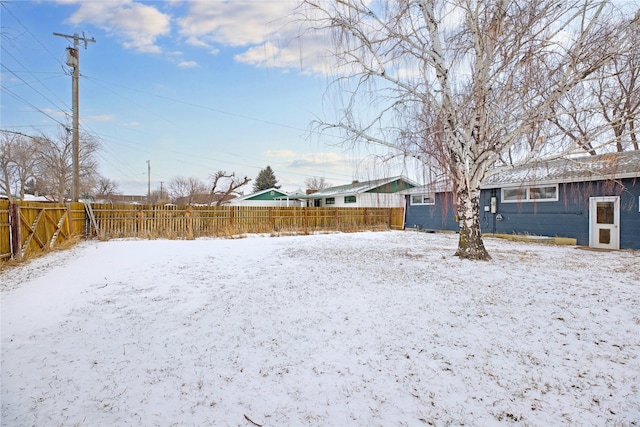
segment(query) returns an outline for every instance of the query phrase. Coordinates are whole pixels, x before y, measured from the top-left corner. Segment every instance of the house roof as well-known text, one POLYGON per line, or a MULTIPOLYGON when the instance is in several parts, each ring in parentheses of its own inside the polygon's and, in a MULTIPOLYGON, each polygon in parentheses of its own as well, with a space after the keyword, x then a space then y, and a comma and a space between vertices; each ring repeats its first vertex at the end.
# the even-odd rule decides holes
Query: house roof
POLYGON ((449 192, 453 191, 453 183, 451 179, 445 176, 441 176, 427 184, 418 186, 407 190, 402 191, 401 193, 406 195, 419 194, 425 194, 438 193, 449 192))
POLYGON ((352 195, 370 192, 391 193, 405 189, 404 186, 416 187, 418 184, 402 176, 395 176, 397 177, 385 178, 362 182, 356 181, 350 184, 327 188, 300 198, 317 199, 327 197, 333 197, 337 195, 352 195), (402 181, 403 183, 402 187, 384 188, 396 182, 397 181, 402 181))
POLYGON ((236 198, 234 201, 251 200, 274 200, 288 195, 286 193, 273 187, 268 189, 263 190, 247 195, 236 198))
POLYGON ((586 156, 570 158, 561 158, 537 162, 533 164, 527 164, 507 169, 501 169, 497 170, 483 181, 482 188, 493 188, 516 184, 537 184, 592 181, 640 177, 640 151, 627 151, 629 152, 610 153, 593 156, 586 156))

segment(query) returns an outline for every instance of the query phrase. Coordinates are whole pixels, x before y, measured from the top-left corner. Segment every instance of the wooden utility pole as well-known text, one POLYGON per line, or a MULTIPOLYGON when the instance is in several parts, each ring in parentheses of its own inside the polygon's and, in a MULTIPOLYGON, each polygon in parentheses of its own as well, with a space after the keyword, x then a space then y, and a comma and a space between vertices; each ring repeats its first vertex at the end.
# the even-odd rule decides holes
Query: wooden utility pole
POLYGON ((72 197, 73 201, 79 201, 80 178, 79 157, 79 66, 80 66, 78 45, 80 41, 83 41, 86 49, 89 42, 96 42, 95 38, 87 39, 84 35, 81 37, 75 32, 73 36, 54 32, 53 35, 67 38, 68 39, 73 39, 74 43, 74 47, 67 47, 67 65, 73 67, 72 80, 72 91, 73 129, 72 140, 73 160, 72 158, 73 168, 72 197))
POLYGON ((147 160, 148 170, 148 190, 147 203, 150 204, 151 204, 151 200, 150 181, 150 173, 151 171, 150 160, 147 160))

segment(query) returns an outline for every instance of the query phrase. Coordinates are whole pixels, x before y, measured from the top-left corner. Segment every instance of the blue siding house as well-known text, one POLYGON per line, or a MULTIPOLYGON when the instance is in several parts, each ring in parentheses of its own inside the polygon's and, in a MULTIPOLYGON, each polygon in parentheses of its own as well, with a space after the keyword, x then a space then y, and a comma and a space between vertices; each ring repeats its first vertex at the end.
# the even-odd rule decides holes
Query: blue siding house
MULTIPOLYGON (((490 175, 481 185, 480 210, 482 233, 501 234, 521 234, 543 236, 576 238, 578 245, 607 249, 640 249, 640 150, 574 158, 543 161, 531 165, 499 170, 490 175)), ((407 209, 404 226, 435 230, 459 230, 455 218, 456 209, 451 189, 441 185, 416 187, 405 193, 407 209)))

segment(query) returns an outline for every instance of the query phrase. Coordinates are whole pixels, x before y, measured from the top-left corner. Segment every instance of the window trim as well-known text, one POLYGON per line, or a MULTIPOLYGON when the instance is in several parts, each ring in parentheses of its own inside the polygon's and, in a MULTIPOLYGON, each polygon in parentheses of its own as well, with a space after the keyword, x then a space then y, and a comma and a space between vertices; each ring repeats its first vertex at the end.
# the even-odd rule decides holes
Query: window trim
POLYGON ((435 205, 436 203, 435 198, 435 194, 433 193, 422 193, 418 194, 412 194, 410 197, 410 204, 413 205, 435 205), (416 202, 414 201, 414 197, 421 197, 422 202, 416 202), (425 202, 425 198, 428 198, 428 201, 425 202))
POLYGON ((558 184, 548 184, 544 185, 537 185, 514 187, 505 187, 501 188, 501 202, 503 203, 542 202, 555 202, 559 200, 559 188, 558 184), (532 197, 532 189, 541 189, 544 188, 554 188, 555 192, 555 197, 549 198, 540 198, 532 197), (515 199, 509 199, 505 198, 505 190, 524 190, 524 197, 515 199))

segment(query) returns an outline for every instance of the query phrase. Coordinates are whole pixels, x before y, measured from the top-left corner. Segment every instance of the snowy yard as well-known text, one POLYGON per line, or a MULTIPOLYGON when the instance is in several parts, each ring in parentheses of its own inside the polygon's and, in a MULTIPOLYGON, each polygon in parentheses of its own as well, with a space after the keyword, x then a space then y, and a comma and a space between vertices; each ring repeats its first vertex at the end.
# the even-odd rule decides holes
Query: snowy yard
POLYGON ((525 426, 578 425, 640 426, 640 252, 606 252, 486 239, 492 262, 464 262, 453 256, 458 236, 395 231, 285 237, 250 236, 242 239, 206 239, 191 241, 91 241, 0 271, 2 323, 2 426, 224 425, 235 426, 457 425, 484 426, 515 424, 525 426))

